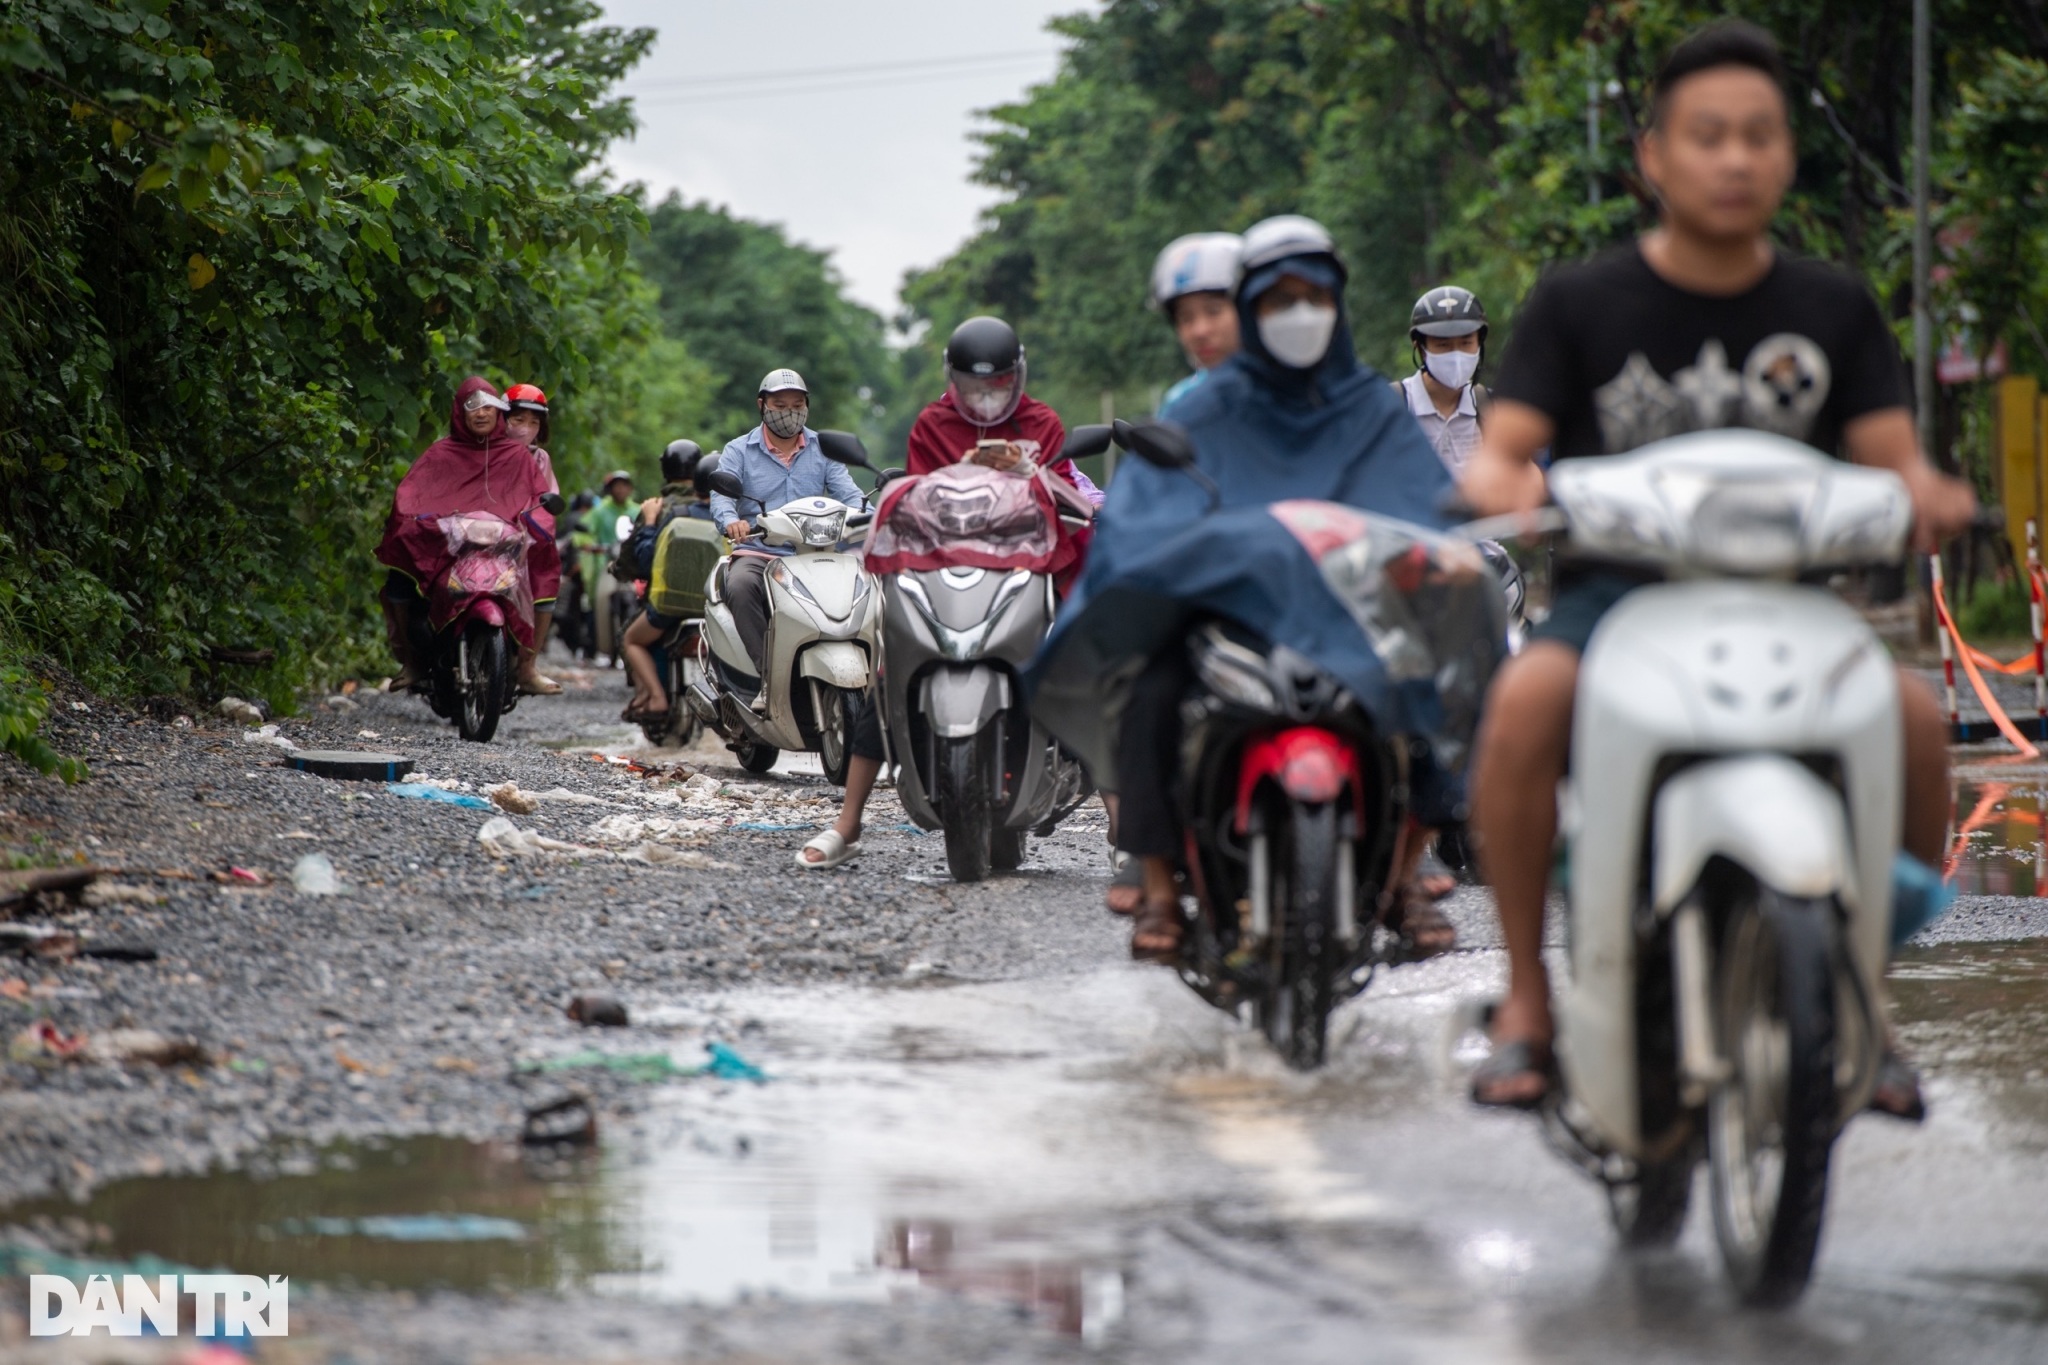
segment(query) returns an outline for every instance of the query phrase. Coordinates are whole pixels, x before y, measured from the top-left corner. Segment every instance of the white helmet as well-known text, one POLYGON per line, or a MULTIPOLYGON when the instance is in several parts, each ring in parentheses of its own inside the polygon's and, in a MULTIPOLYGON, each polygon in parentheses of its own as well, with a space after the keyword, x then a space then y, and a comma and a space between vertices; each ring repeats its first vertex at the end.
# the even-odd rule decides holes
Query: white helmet
POLYGON ((1183 235, 1167 245, 1157 256, 1151 275, 1148 306, 1156 310, 1169 309, 1175 300, 1188 294, 1206 292, 1233 293, 1240 279, 1239 260, 1243 239, 1232 233, 1200 233, 1183 235))
POLYGON ((765 375, 760 384, 757 396, 765 396, 773 392, 793 390, 808 394, 807 386, 799 373, 787 367, 772 370, 765 375))
POLYGON ((1241 270, 1247 273, 1291 256, 1304 255, 1326 255, 1338 261, 1341 272, 1342 266, 1335 243, 1328 230, 1315 220, 1299 215, 1281 215, 1265 219, 1249 228, 1244 235, 1240 263, 1241 270))

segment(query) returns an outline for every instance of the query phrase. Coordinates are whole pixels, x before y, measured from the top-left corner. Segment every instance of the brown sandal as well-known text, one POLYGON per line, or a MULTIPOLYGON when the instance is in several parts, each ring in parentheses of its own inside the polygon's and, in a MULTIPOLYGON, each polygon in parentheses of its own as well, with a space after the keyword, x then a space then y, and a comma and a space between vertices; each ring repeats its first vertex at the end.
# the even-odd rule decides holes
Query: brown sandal
POLYGON ((1178 960, 1184 927, 1181 909, 1177 898, 1169 901, 1148 901, 1134 914, 1130 952, 1133 960, 1169 964, 1178 960))
POLYGON ((1387 928, 1400 938, 1397 962, 1419 962, 1450 952, 1456 947, 1457 928, 1420 888, 1408 887, 1398 893, 1396 908, 1388 915, 1387 928))

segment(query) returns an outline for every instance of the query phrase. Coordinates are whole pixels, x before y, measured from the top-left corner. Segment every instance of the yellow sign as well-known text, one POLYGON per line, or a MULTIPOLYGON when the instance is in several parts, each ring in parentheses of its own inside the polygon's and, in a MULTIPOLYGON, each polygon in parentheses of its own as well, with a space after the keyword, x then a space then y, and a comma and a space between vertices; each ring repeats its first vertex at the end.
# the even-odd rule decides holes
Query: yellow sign
POLYGON ((2043 519, 2042 450, 2043 403, 2036 380, 2029 376, 2009 376, 1997 382, 1997 439, 2000 456, 1999 470, 2008 535, 2017 562, 2025 563, 2027 521, 2043 519))

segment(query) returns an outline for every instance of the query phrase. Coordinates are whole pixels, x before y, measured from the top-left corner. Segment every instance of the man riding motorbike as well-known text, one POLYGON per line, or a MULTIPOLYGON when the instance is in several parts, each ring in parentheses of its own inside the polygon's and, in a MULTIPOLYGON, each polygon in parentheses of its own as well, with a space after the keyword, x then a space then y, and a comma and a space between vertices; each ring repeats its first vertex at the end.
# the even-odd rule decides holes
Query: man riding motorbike
MULTIPOLYGON (((1060 458, 1066 431, 1055 411, 1025 392, 1027 370, 1023 345, 1012 327, 999 318, 984 316, 967 319, 952 332, 944 352, 948 389, 921 411, 908 436, 906 469, 914 477, 965 461, 1025 475, 1042 466, 1072 484, 1098 507, 1105 496, 1072 461, 1060 458)), ((864 809, 885 757, 880 718, 872 697, 862 697, 852 709, 846 794, 836 824, 804 845, 796 857, 800 867, 828 870, 858 856, 864 809)), ((1061 527, 1062 559, 1054 574, 1062 588, 1072 583, 1086 552, 1087 534, 1061 527)))
MULTIPOLYGON (((1770 35, 1746 23, 1725 22, 1703 29, 1674 48, 1656 78, 1649 127, 1637 144, 1638 166, 1660 203, 1660 225, 1633 243, 1549 273, 1522 306, 1479 446, 1462 479, 1463 496, 1483 515, 1531 509, 1545 501, 1547 483, 1535 457, 1547 445, 1561 458, 1613 455, 1686 431, 1742 426, 1767 430, 1899 475, 1908 487, 1923 549, 1967 526, 1976 503, 1968 486, 1935 470, 1919 445, 1896 344, 1866 286, 1843 270, 1781 253, 1768 231, 1797 170, 1783 65, 1770 35)), ((1493 682, 1474 762, 1474 821, 1481 864, 1495 893, 1510 965, 1508 994, 1492 1016, 1493 1053, 1473 1077, 1472 1098, 1482 1105, 1536 1107, 1552 1086, 1554 1033, 1541 935, 1558 823, 1556 793, 1566 771, 1580 660, 1601 617, 1644 578, 1616 571, 1562 566, 1550 614, 1493 682)), ((1929 689, 1902 672, 1899 698, 1904 724, 1904 849, 1924 866, 1939 863, 1949 814, 1945 724, 1929 689)), ((1897 1055, 1889 1056, 1873 1106, 1909 1118, 1921 1111, 1917 1080, 1897 1055)))
MULTIPOLYGON (((435 442, 415 461, 398 485, 376 558, 389 569, 381 598, 390 644, 402 667, 386 689, 402 693, 425 679, 431 641, 424 593, 454 560, 436 519, 456 512, 491 513, 508 522, 522 522, 548 492, 527 444, 506 430, 504 419, 509 404, 487 380, 472 375, 458 387, 451 407, 449 435, 435 442)), ((531 644, 533 623, 515 615, 506 626, 521 646, 531 644)))
MULTIPOLYGON (((796 499, 824 495, 856 508, 864 504, 864 496, 845 468, 825 458, 819 448, 817 433, 808 427, 808 390, 802 377, 792 368, 777 368, 763 377, 756 396, 762 424, 728 443, 719 457, 719 469, 738 478, 755 513, 775 510, 796 499)), ((753 529, 735 499, 713 492, 711 502, 714 522, 735 548, 723 589, 737 630, 762 679, 762 691, 752 702, 757 711, 766 705, 769 682, 764 664, 768 619, 766 573, 773 559, 792 553, 788 548, 743 543, 753 529)))
POLYGON ((1241 237, 1230 233, 1200 233, 1179 237, 1160 252, 1153 268, 1147 305, 1164 313, 1194 372, 1169 387, 1160 404, 1159 415, 1167 417, 1177 401, 1201 385, 1210 372, 1238 351, 1241 340, 1233 295, 1240 276, 1241 237))
POLYGON ((630 523, 638 507, 632 500, 633 480, 630 472, 620 469, 607 475, 602 486, 603 495, 584 518, 578 543, 583 556, 583 571, 595 648, 620 652, 620 642, 610 638, 611 594, 620 586, 610 571, 619 544, 624 538, 618 528, 622 517, 630 523))
MULTIPOLYGON (((710 518, 708 502, 698 503, 694 474, 703 457, 697 442, 679 439, 670 443, 661 457, 662 486, 660 495, 643 501, 639 510, 639 525, 622 556, 634 560, 639 578, 646 579, 651 573, 656 542, 663 527, 675 516, 710 518)), ((630 723, 666 712, 670 703, 655 666, 650 649, 681 621, 665 617, 646 604, 626 632, 622 646, 634 692, 620 718, 630 723)))
MULTIPOLYGON (((1234 297, 1244 347, 1178 403, 1174 416, 1191 438, 1198 469, 1213 483, 1221 508, 1265 505, 1284 499, 1323 499, 1432 526, 1441 525, 1440 503, 1452 485, 1447 473, 1386 381, 1356 359, 1341 300, 1346 270, 1327 231, 1310 219, 1289 215, 1258 223, 1243 236, 1242 279, 1234 297)), ((1184 847, 1173 798, 1182 729, 1179 705, 1190 684, 1187 658, 1178 636, 1155 653, 1131 686, 1114 742, 1119 813, 1117 846, 1141 862, 1144 894, 1133 929, 1132 956, 1165 961, 1178 953, 1183 930, 1176 865, 1184 847)), ((1209 510, 1210 496, 1190 477, 1133 460, 1121 466, 1100 520, 1081 584, 1040 659, 1050 658, 1063 634, 1088 617, 1090 603, 1130 570, 1148 563, 1147 551, 1209 510)))
MULTIPOLYGON (((555 695, 563 691, 559 683, 538 672, 537 661, 546 644, 561 587, 562 561, 557 539, 560 530, 553 516, 541 510, 532 518, 545 534, 537 537, 529 553, 529 568, 533 583, 535 617, 533 646, 520 652, 516 682, 521 693, 528 695, 555 695)), ((505 397, 510 406, 506 421, 507 430, 529 446, 542 482, 547 492, 559 495, 560 490, 545 443, 548 439, 549 411, 546 394, 536 385, 521 383, 506 389, 505 397)))
POLYGON ((1488 325, 1482 302, 1468 290, 1452 285, 1440 285, 1424 293, 1412 307, 1409 337, 1417 371, 1399 384, 1410 410, 1455 478, 1460 474, 1478 442, 1487 391, 1474 380, 1483 361, 1488 325))

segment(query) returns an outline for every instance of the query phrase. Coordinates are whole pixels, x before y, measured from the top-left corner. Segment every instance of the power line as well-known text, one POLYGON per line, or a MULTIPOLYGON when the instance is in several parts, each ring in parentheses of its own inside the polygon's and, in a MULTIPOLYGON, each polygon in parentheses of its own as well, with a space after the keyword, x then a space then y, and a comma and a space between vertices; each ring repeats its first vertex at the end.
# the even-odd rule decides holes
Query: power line
POLYGON ((723 91, 635 100, 637 106, 668 107, 762 99, 784 100, 816 95, 974 78, 979 79, 1002 74, 1002 68, 984 68, 966 71, 934 71, 867 78, 848 78, 824 84, 810 84, 789 88, 779 81, 771 87, 757 81, 750 87, 723 91))
POLYGON ((878 63, 874 62, 788 71, 765 71, 754 74, 652 81, 639 85, 638 90, 652 91, 673 89, 686 93, 731 86, 748 86, 766 82, 777 83, 846 75, 878 75, 890 72, 941 68, 954 69, 974 64, 1009 63, 1057 56, 1063 49, 1035 49, 878 63))

